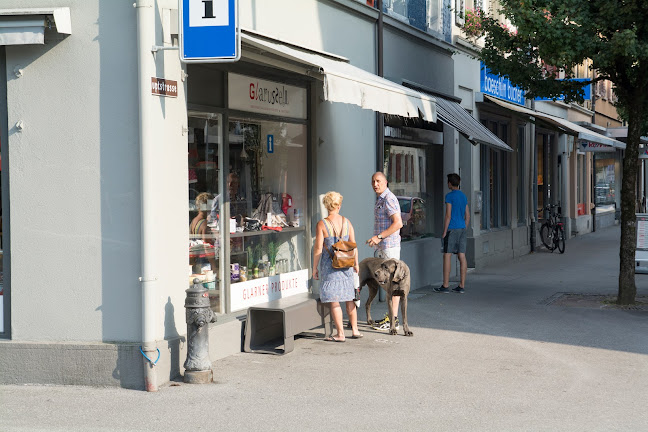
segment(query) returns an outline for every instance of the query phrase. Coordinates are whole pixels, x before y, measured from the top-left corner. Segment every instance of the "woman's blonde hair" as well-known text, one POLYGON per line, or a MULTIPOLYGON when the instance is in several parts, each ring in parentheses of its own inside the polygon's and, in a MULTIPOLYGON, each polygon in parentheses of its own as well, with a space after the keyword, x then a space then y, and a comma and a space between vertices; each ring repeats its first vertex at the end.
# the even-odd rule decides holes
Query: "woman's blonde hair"
POLYGON ((213 199, 213 195, 207 192, 202 192, 204 193, 201 193, 196 197, 195 202, 196 208, 198 211, 203 210, 202 205, 207 205, 208 201, 208 200, 213 199))
POLYGON ((331 211, 341 206, 343 200, 343 196, 337 192, 333 191, 329 191, 324 195, 323 199, 323 203, 327 210, 331 211))

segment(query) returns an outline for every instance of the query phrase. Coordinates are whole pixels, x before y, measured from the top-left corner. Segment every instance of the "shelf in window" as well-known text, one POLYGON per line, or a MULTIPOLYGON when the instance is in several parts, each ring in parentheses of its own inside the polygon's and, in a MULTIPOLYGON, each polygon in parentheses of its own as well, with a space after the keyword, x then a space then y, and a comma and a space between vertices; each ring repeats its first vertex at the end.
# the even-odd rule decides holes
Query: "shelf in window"
POLYGON ((305 227, 301 226, 299 227, 293 227, 285 228, 280 232, 272 230, 250 231, 239 232, 230 234, 230 238, 235 238, 255 236, 273 234, 293 233, 297 233, 303 231, 305 231, 305 227))

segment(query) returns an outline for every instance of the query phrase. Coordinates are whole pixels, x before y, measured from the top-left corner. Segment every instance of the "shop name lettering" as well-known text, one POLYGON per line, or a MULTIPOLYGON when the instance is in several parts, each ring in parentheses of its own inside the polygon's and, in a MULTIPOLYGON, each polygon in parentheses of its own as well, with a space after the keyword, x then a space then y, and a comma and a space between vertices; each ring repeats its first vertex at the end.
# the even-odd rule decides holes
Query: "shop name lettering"
POLYGON ((493 78, 486 75, 484 83, 484 92, 494 96, 513 101, 520 104, 524 104, 524 92, 522 89, 512 86, 505 78, 493 78))
POLYGON ((243 289, 242 296, 244 300, 248 300, 274 293, 295 289, 299 287, 299 278, 294 278, 288 280, 266 283, 248 288, 243 289))
POLYGON ((288 105, 288 92, 284 86, 273 88, 275 89, 262 87, 257 83, 250 83, 249 88, 249 96, 251 100, 271 104, 271 105, 278 104, 283 106, 288 105))

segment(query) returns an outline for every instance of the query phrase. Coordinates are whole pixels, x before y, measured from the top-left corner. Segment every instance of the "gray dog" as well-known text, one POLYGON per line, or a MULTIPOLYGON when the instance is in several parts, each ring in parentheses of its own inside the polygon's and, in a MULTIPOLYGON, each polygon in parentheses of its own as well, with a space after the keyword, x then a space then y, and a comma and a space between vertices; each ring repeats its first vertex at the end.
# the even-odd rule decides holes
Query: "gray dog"
POLYGON ((387 296, 389 316, 391 326, 389 334, 393 335, 397 334, 394 317, 391 310, 392 296, 401 296, 401 310, 404 334, 406 336, 413 336, 413 334, 409 329, 407 317, 407 299, 410 289, 410 272, 409 268, 403 261, 394 259, 370 258, 366 258, 360 262, 359 269, 360 289, 366 284, 369 288, 369 296, 365 306, 367 318, 367 323, 371 325, 375 324, 370 315, 371 305, 381 286, 385 289, 387 296))

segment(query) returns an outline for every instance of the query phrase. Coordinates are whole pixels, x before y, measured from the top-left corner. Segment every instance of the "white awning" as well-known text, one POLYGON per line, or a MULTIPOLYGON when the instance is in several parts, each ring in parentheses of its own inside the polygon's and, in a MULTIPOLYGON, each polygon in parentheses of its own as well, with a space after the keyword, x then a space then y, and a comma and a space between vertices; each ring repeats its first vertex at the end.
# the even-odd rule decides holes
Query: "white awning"
POLYGON ((59 8, 32 8, 10 9, 0 9, 0 45, 44 44, 45 27, 53 26, 58 33, 67 34, 71 34, 71 28, 70 11, 68 7, 63 7, 59 8))
POLYGON ((622 142, 606 136, 602 135, 562 118, 529 109, 525 107, 513 104, 485 95, 486 99, 500 106, 513 111, 524 114, 531 117, 537 118, 554 126, 566 133, 574 136, 579 140, 601 145, 608 146, 620 149, 625 149, 626 145, 622 142))
POLYGON ((324 53, 302 50, 284 43, 245 32, 241 34, 243 42, 260 50, 303 64, 311 66, 316 77, 323 80, 324 86, 324 99, 331 102, 348 103, 379 112, 406 117, 420 117, 429 122, 436 122, 436 102, 435 98, 380 77, 332 56, 328 56, 324 53))
POLYGON ((510 147, 495 135, 465 110, 459 103, 436 96, 437 108, 437 114, 439 119, 457 130, 467 136, 470 141, 490 146, 507 151, 514 151, 510 147))

